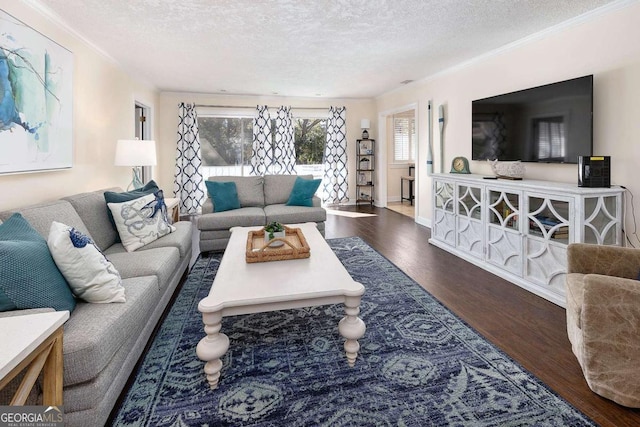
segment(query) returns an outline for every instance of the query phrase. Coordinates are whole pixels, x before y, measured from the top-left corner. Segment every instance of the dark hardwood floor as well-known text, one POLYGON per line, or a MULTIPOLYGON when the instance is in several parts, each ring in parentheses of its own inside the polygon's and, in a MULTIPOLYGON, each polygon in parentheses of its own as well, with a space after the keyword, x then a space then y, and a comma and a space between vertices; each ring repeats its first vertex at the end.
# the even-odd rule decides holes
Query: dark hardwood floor
POLYGON ((428 243, 431 230, 417 224, 410 218, 386 209, 363 207, 344 207, 340 210, 373 213, 377 216, 354 218, 328 214, 326 225, 326 238, 359 236, 391 261, 481 334, 545 383, 551 389, 602 426, 640 426, 640 411, 623 407, 592 392, 586 384, 579 365, 572 352, 567 336, 564 309, 428 243))

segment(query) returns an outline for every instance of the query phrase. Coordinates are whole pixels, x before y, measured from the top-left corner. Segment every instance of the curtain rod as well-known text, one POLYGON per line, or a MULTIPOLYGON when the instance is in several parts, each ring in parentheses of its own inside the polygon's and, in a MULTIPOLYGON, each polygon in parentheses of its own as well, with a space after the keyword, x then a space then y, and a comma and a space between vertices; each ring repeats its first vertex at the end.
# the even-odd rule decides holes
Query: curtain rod
MULTIPOLYGON (((242 106, 222 105, 200 104, 195 104, 196 107, 219 108, 225 108, 234 109, 232 108, 241 109, 255 109, 257 106, 242 106)), ((292 109, 296 109, 317 110, 321 110, 328 111, 330 107, 295 107, 291 106, 292 109)), ((268 106, 268 108, 276 108, 278 107, 268 106)))

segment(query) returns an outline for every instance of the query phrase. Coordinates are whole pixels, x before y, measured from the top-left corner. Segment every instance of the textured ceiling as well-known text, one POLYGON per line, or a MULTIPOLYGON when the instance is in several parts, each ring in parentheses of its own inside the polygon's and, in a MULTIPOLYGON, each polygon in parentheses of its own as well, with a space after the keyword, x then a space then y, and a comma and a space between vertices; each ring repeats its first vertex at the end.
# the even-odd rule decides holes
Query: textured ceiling
POLYGON ((610 3, 614 0, 81 0, 25 0, 51 13, 76 32, 116 60, 129 73, 152 84, 162 91, 294 96, 362 98, 374 97, 400 86, 402 81, 421 79, 610 3))

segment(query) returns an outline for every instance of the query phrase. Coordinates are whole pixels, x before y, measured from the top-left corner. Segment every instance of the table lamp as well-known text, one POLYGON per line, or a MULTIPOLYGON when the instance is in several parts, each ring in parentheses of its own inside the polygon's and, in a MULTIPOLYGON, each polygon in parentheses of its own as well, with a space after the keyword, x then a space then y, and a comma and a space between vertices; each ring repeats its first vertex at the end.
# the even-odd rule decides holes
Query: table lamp
POLYGON ((369 135, 368 130, 370 127, 370 120, 368 119, 361 119, 361 129, 363 130, 362 135, 362 139, 369 139, 369 135))
POLYGON ((132 187, 135 189, 141 188, 143 184, 141 177, 141 170, 143 166, 154 166, 157 164, 156 155, 156 145, 154 140, 139 140, 118 140, 116 148, 115 161, 116 166, 132 166, 132 180, 127 189, 128 190, 132 187))

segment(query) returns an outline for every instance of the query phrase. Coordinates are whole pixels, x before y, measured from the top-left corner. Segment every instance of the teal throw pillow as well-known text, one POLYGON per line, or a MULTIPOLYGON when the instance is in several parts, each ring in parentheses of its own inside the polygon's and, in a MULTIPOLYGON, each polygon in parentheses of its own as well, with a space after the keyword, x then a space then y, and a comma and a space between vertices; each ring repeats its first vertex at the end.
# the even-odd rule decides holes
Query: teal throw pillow
MULTIPOLYGON (((151 180, 141 188, 125 192, 118 192, 104 191, 104 197, 106 203, 120 203, 130 201, 149 194, 152 194, 160 190, 158 186, 154 180, 151 180)), ((114 230, 117 230, 113 215, 110 209, 105 204, 105 208, 107 211, 108 217, 114 230)), ((119 235, 116 239, 116 243, 120 242, 119 235)))
POLYGON ((16 213, 0 226, 0 310, 4 311, 20 309, 45 308, 51 307, 57 310, 67 310, 71 312, 75 308, 76 302, 66 281, 54 262, 46 241, 20 214, 16 213))
POLYGON ((219 182, 206 180, 205 183, 209 194, 213 201, 214 208, 214 212, 219 212, 237 209, 241 207, 238 197, 236 182, 219 182))
POLYGON ((313 207, 313 197, 322 180, 320 179, 306 179, 299 177, 297 177, 289 197, 289 199, 286 204, 288 206, 300 206, 313 207))

